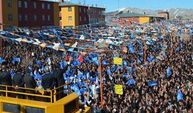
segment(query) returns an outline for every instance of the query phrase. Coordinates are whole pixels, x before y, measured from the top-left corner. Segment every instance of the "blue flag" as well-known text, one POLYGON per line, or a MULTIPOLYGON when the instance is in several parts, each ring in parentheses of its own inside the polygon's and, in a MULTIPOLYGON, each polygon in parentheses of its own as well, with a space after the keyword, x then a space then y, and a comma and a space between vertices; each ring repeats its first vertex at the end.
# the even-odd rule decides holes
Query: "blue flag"
POLYGON ((79 89, 78 86, 75 85, 73 90, 76 92, 74 93, 77 93, 80 97, 81 94, 79 89))
POLYGON ((124 59, 123 62, 123 66, 127 66, 127 63, 124 59))
POLYGON ((4 60, 1 56, 0 58, 0 63, 1 65, 4 61, 4 60))
POLYGON ((62 61, 59 62, 60 68, 60 69, 64 69, 67 64, 66 62, 62 60, 62 61))
POLYGON ((91 61, 87 55, 85 58, 84 56, 84 62, 88 63, 92 62, 91 61))
POLYGON ((42 75, 41 75, 37 72, 38 73, 34 73, 34 79, 38 80, 42 80, 42 75))
POLYGON ((85 92, 86 91, 85 88, 81 88, 80 91, 80 93, 82 96, 85 92))
POLYGON ((147 45, 153 45, 154 43, 155 42, 151 39, 148 39, 146 42, 147 45))
POLYGON ((134 39, 135 37, 136 36, 132 33, 130 37, 130 39, 134 39))
POLYGON ((78 72, 78 78, 82 78, 83 74, 79 69, 78 72))
POLYGON ((154 60, 154 56, 153 55, 149 55, 147 59, 149 63, 150 62, 153 62, 154 60))
POLYGON ((16 74, 14 70, 11 70, 10 73, 12 79, 15 75, 16 74))
POLYGON ((78 60, 78 59, 74 60, 73 59, 72 65, 75 66, 80 66, 81 64, 78 60))
POLYGON ((184 98, 183 94, 181 90, 178 90, 177 95, 177 101, 183 100, 184 98))
POLYGON ((127 82, 127 83, 129 86, 137 84, 135 83, 137 82, 133 79, 129 79, 127 82))
POLYGON ((152 87, 153 86, 157 86, 157 84, 158 86, 157 81, 152 81, 154 80, 148 82, 148 86, 152 87))
POLYGON ((68 50, 69 52, 73 52, 74 50, 74 48, 69 48, 68 50))
POLYGON ((93 59, 92 57, 92 61, 96 64, 99 65, 98 59, 99 58, 95 57, 93 59))
POLYGON ((130 54, 131 53, 135 53, 135 50, 133 44, 129 44, 128 46, 130 54))
POLYGON ((12 62, 13 64, 18 63, 20 63, 21 59, 18 57, 14 57, 16 58, 13 58, 12 62))
POLYGON ((107 75, 111 75, 111 71, 109 67, 107 70, 107 75))
POLYGON ((96 78, 90 78, 91 83, 92 82, 96 82, 96 78))
POLYGON ((134 72, 133 68, 131 67, 127 67, 127 70, 130 75, 132 75, 134 72))
POLYGON ((166 70, 166 72, 167 78, 171 76, 173 72, 172 73, 172 68, 168 66, 166 70))
POLYGON ((102 62, 102 66, 103 64, 104 66, 108 64, 104 59, 102 62))
POLYGON ((38 66, 41 66, 42 62, 39 60, 37 60, 36 63, 38 66))

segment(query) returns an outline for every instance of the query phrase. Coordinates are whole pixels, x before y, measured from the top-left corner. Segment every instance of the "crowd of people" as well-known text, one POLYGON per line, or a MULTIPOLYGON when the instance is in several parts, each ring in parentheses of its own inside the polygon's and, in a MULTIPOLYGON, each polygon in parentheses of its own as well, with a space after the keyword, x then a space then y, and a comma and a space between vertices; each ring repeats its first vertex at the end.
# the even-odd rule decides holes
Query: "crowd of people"
MULTIPOLYGON (((150 112, 193 112, 193 74, 192 65, 193 56, 192 52, 193 50, 192 41, 193 25, 189 22, 171 22, 173 21, 156 24, 150 24, 130 26, 120 28, 108 26, 91 29, 92 28, 85 28, 84 32, 92 39, 96 41, 99 37, 105 39, 104 32, 109 37, 115 37, 125 41, 119 45, 109 44, 101 49, 100 44, 90 45, 102 51, 97 51, 94 49, 77 51, 72 51, 68 49, 65 52, 56 50, 49 48, 42 48, 41 46, 23 42, 13 41, 8 38, 4 39, 3 54, 0 58, 0 84, 18 87, 23 87, 49 90, 64 85, 63 93, 67 95, 72 92, 79 94, 80 102, 83 106, 90 106, 92 113, 98 113, 102 112, 107 113, 130 113, 137 112, 141 113, 150 112), (114 86, 117 84, 122 85, 123 87, 123 95, 117 94, 116 95, 114 86), (102 68, 101 73, 103 82, 103 91, 100 95, 100 73, 99 68, 101 62, 102 68), (116 56, 122 59, 122 64, 117 66, 113 61, 116 56), (101 104, 101 95, 104 101, 101 104), (102 62, 98 61, 101 56, 102 62)), ((57 37, 61 43, 63 39, 59 35, 57 37)), ((75 35, 68 38, 71 39, 75 38, 75 35)), ((80 49, 77 46, 76 49, 80 49)))

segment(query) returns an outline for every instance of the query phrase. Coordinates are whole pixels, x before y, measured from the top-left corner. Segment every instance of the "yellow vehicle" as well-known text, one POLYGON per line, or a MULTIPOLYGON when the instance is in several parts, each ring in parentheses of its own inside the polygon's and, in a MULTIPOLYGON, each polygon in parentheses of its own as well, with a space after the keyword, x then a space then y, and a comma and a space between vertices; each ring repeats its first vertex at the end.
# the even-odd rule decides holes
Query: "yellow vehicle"
MULTIPOLYGON (((63 86, 61 86, 52 90, 39 90, 26 88, 9 86, 4 85, 0 85, 0 113, 79 113, 79 98, 77 94, 73 93, 66 95, 64 93, 63 86)), ((84 113, 90 113, 90 108, 88 107, 89 108, 85 108, 84 113)))

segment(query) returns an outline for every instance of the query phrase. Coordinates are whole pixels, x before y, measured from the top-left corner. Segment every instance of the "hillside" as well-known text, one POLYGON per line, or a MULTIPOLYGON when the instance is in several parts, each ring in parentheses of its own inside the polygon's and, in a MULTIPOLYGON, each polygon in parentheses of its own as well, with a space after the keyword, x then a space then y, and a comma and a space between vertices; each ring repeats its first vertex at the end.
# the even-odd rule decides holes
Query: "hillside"
POLYGON ((122 9, 115 11, 106 13, 107 16, 118 16, 120 14, 129 12, 134 13, 136 13, 145 14, 143 13, 148 14, 155 15, 160 11, 168 11, 170 14, 171 19, 175 18, 176 16, 180 16, 187 19, 187 18, 189 19, 193 19, 193 9, 176 8, 173 8, 165 10, 156 10, 148 9, 132 8, 122 8, 122 9))

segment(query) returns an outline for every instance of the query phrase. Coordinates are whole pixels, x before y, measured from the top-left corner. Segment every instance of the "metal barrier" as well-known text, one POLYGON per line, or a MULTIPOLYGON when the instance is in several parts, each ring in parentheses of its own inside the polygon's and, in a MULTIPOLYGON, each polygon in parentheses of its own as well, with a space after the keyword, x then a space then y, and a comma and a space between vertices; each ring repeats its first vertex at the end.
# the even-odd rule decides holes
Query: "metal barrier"
MULTIPOLYGON (((32 111, 34 112, 38 111, 38 113, 79 113, 79 98, 77 94, 73 93, 70 89, 70 85, 66 84, 65 84, 61 86, 53 89, 51 90, 42 90, 27 88, 21 87, 17 87, 4 85, 0 85, 0 113, 14 112, 19 113, 28 113, 29 110, 30 112, 31 113, 32 111), (69 90, 69 92, 67 94, 63 91, 65 90, 69 90)), ((90 109, 88 106, 84 112, 85 113, 90 113, 90 109)))
POLYGON ((0 85, 0 96, 15 98, 23 99, 27 99, 37 101, 39 101, 53 103, 61 99, 71 93, 72 93, 68 87, 69 92, 70 91, 68 94, 64 94, 64 87, 65 85, 69 86, 66 84, 65 84, 61 86, 51 90, 36 89, 20 87, 9 86, 5 85, 0 85))

